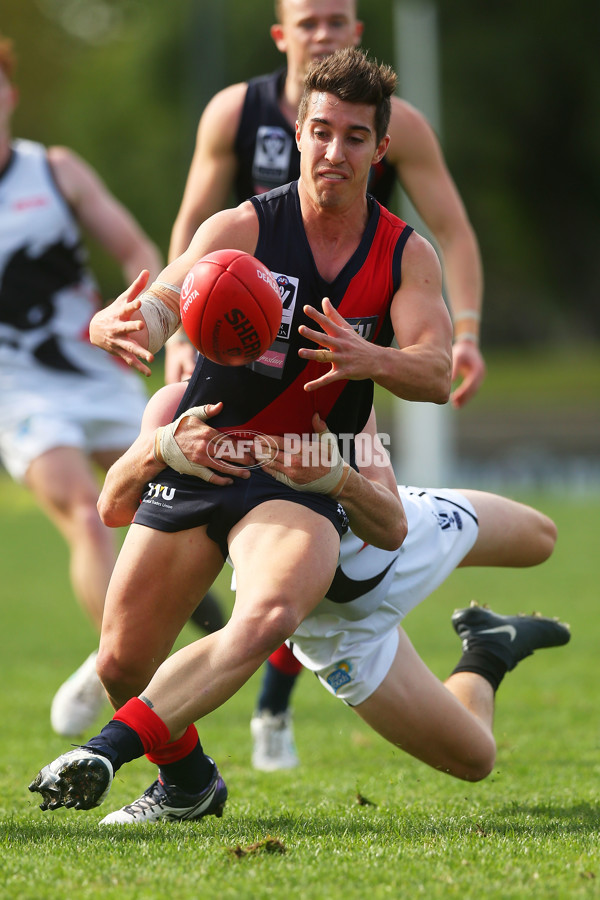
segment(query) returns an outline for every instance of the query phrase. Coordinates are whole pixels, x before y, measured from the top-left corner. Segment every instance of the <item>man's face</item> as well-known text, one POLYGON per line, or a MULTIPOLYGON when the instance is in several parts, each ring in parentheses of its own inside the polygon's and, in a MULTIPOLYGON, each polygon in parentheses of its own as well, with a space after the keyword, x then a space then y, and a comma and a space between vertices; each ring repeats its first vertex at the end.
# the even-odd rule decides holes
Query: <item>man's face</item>
POLYGON ((351 46, 355 46, 359 43, 363 27, 356 17, 356 10, 354 0, 282 0, 282 23, 272 26, 271 33, 279 50, 288 56, 288 68, 303 76, 309 64, 315 59, 329 55, 339 49, 351 46))
POLYGON ((340 100, 332 94, 314 92, 310 100, 306 118, 300 130, 297 125, 297 141, 301 156, 301 178, 304 185, 317 204, 323 208, 343 207, 352 204, 357 198, 365 195, 369 171, 372 164, 379 161, 386 152, 389 141, 387 135, 378 145, 375 130, 375 109, 372 105, 351 103, 340 100))

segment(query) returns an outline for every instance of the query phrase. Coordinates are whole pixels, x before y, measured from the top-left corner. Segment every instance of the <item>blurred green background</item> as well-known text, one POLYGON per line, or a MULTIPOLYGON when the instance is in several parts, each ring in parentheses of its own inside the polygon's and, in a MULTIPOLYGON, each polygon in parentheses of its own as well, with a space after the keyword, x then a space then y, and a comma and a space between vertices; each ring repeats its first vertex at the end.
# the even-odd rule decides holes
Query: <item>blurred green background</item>
MULTIPOLYGON (((524 447, 535 463, 537 452, 559 460, 581 460, 584 486, 593 483, 600 449, 600 302, 600 68, 597 63, 600 19, 597 0, 575 0, 568 6, 555 0, 506 0, 501 4, 467 0, 437 0, 439 43, 440 131, 448 164, 463 197, 481 245, 486 283, 483 345, 489 375, 476 401, 453 417, 458 453, 483 460, 506 456, 506 445, 524 447)), ((282 61, 267 32, 274 18, 271 0, 1 0, 0 30, 16 41, 21 102, 14 121, 14 134, 73 147, 95 166, 118 197, 128 205, 165 254, 185 182, 199 116, 211 94, 227 84, 276 68, 282 61)), ((366 24, 363 45, 380 59, 394 63, 393 0, 359 0, 359 14, 366 24)), ((91 255, 107 299, 123 289, 119 270, 94 247, 91 255)))

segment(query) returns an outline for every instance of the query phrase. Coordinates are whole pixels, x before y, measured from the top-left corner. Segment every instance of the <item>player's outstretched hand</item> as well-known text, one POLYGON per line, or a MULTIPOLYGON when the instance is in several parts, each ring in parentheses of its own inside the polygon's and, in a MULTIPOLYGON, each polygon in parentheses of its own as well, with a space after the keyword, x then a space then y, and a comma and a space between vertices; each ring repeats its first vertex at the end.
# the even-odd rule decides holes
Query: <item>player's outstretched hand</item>
POLYGON ((147 330, 141 314, 136 317, 141 305, 139 294, 145 289, 150 273, 144 269, 131 285, 113 303, 97 312, 91 320, 89 330, 91 343, 121 358, 131 367, 148 376, 152 373, 147 364, 153 362, 154 356, 140 341, 147 340, 147 330))
POLYGON ((474 342, 464 340, 454 343, 452 353, 453 358, 452 381, 461 380, 451 394, 450 399, 452 406, 457 409, 463 407, 477 392, 485 376, 486 370, 485 363, 478 347, 474 342))
POLYGON ((335 309, 328 298, 324 298, 322 302, 323 313, 309 306, 304 306, 304 312, 320 326, 321 332, 303 325, 299 326, 299 334, 321 346, 317 349, 301 348, 298 352, 302 358, 330 365, 330 369, 320 377, 305 384, 304 390, 313 391, 330 383, 341 379, 358 380, 369 378, 373 367, 373 345, 359 335, 354 329, 335 309))

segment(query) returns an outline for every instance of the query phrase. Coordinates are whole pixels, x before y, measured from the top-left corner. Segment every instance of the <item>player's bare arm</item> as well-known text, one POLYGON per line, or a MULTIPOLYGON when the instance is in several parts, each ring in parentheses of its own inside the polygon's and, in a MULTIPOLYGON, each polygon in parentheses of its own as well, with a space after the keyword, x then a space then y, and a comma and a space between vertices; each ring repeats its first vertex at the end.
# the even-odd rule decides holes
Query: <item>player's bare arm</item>
POLYGON ((377 346, 359 336, 335 310, 327 298, 323 300, 323 312, 305 306, 305 311, 322 330, 300 326, 300 333, 320 348, 302 348, 298 354, 304 358, 331 364, 331 368, 319 378, 305 385, 305 390, 312 391, 339 379, 359 380, 369 378, 403 399, 441 403, 447 402, 450 387, 451 365, 451 321, 441 295, 441 270, 435 250, 425 239, 413 232, 410 236, 404 249, 402 284, 393 299, 390 311, 398 348, 377 346))
POLYGON ((74 210, 80 223, 122 267, 125 281, 132 281, 142 269, 148 269, 155 278, 162 266, 162 261, 156 247, 143 231, 130 213, 111 193, 94 170, 74 152, 64 147, 53 147, 48 149, 48 157, 53 174, 61 191, 74 210))
POLYGON ((435 239, 442 256, 449 301, 455 323, 455 342, 453 352, 453 380, 462 379, 451 398, 454 407, 461 407, 477 392, 485 375, 485 365, 478 346, 479 326, 482 308, 483 282, 482 266, 478 243, 460 195, 447 167, 436 135, 424 116, 406 101, 394 97, 390 127, 391 140, 387 158, 395 167, 399 179, 419 214, 435 239))
POLYGON ((169 250, 169 260, 175 259, 187 249, 198 227, 208 218, 228 205, 237 166, 234 144, 247 87, 244 82, 227 87, 218 93, 207 105, 199 121, 195 148, 180 208, 173 226, 169 250))
POLYGON ((148 376, 154 355, 177 330, 180 324, 179 293, 187 272, 196 261, 213 250, 232 247, 253 253, 258 239, 258 221, 252 205, 246 202, 235 209, 225 210, 212 217, 199 228, 186 251, 162 270, 155 282, 148 284, 148 272, 141 272, 131 285, 111 305, 94 316, 90 326, 90 336, 93 343, 120 357, 129 365, 148 376))

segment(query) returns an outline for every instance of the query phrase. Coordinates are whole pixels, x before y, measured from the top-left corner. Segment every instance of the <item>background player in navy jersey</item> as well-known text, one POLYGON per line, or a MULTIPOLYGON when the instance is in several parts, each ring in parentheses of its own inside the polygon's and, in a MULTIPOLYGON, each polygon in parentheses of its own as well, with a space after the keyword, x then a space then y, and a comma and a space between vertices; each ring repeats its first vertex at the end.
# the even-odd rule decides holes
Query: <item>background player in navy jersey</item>
MULTIPOLYGON (((286 67, 269 75, 231 86, 217 94, 204 110, 198 126, 197 141, 180 210, 173 227, 169 255, 172 260, 185 251, 200 223, 235 199, 239 202, 298 177, 300 161, 294 131, 304 75, 309 62, 342 47, 359 44, 363 25, 357 18, 357 0, 276 0, 275 9, 277 23, 270 30, 277 47, 286 57, 286 67)), ((393 97, 389 131, 391 142, 386 154, 370 171, 368 190, 382 203, 387 206, 397 178, 437 241, 443 258, 449 300, 454 316, 453 380, 460 379, 450 399, 459 408, 476 393, 486 371, 478 345, 483 283, 478 245, 461 199, 446 165, 438 140, 423 115, 404 100, 393 97)), ((290 695, 301 666, 284 645, 271 655, 265 669, 265 678, 251 726, 255 742, 253 760, 256 767, 266 770, 290 767, 298 763, 288 705, 290 695)), ((195 365, 195 352, 181 331, 166 344, 165 377, 168 383, 190 375, 195 365)), ((100 333, 97 342, 114 352, 116 337, 109 345, 100 333)), ((206 616, 203 605, 192 616, 200 621, 206 616)))
MULTIPOLYGON (((0 36, 0 460, 14 479, 25 484, 69 545, 69 568, 73 592, 99 632, 105 595, 116 556, 115 536, 100 522, 96 507, 99 489, 94 469, 97 464, 106 470, 133 439, 148 396, 138 378, 89 343, 88 324, 99 305, 99 289, 89 269, 81 240, 80 225, 121 265, 127 284, 144 267, 157 274, 162 264, 158 250, 125 208, 111 195, 96 173, 70 149, 12 138, 11 121, 19 96, 14 80, 15 59, 11 41, 0 36)), ((93 723, 106 699, 95 673, 95 652, 55 695, 50 715, 54 729, 62 735, 79 734, 93 723)))
MULTIPOLYGON (((138 296, 148 281, 144 272, 115 303, 133 328, 128 350, 145 369, 179 323, 179 289, 194 261, 215 249, 236 248, 254 254, 272 270, 295 279, 296 292, 280 368, 222 367, 200 357, 179 411, 224 401, 213 421, 216 428, 241 428, 283 435, 311 433, 318 412, 334 434, 355 435, 364 429, 372 409, 373 382, 405 399, 444 403, 449 397, 451 377, 451 322, 441 294, 441 270, 434 247, 365 193, 370 169, 387 151, 390 99, 397 83, 394 73, 353 48, 338 52, 310 66, 298 115, 297 139, 301 155, 300 180, 214 215, 199 227, 188 250, 161 273, 160 280, 138 296), (357 333, 345 317, 373 320, 369 340, 357 333)), ((194 795, 198 815, 206 814, 222 783, 213 761, 204 754, 193 725, 169 734, 156 712, 136 698, 167 653, 199 596, 208 589, 229 554, 236 568, 237 596, 231 618, 221 630, 188 646, 168 663, 180 668, 180 685, 172 699, 177 708, 185 693, 181 715, 194 722, 225 702, 294 630, 325 594, 335 572, 346 513, 336 498, 359 476, 332 448, 328 477, 314 485, 278 483, 259 469, 243 472, 224 487, 167 467, 158 483, 149 484, 124 543, 108 590, 97 668, 115 708, 132 698, 121 729, 127 740, 141 726, 154 747, 150 758, 159 764, 170 786, 194 795)), ((365 489, 383 519, 383 503, 371 482, 365 489)), ((386 528, 383 538, 398 547, 403 536, 386 528)), ((155 787, 170 805, 169 787, 158 781, 155 787)), ((372 544, 381 540, 365 530, 360 537, 372 544)))
MULTIPOLYGON (((294 654, 317 675, 327 690, 349 705, 379 734, 425 763, 465 780, 478 780, 490 773, 496 756, 492 728, 495 694, 504 674, 537 649, 565 644, 570 637, 567 625, 539 616, 501 616, 477 605, 453 613, 452 625, 462 640, 462 657, 444 684, 433 675, 415 651, 400 622, 412 609, 432 593, 457 566, 529 566, 541 563, 551 555, 557 533, 551 520, 531 507, 489 493, 468 490, 422 489, 397 486, 402 506, 390 502, 397 488, 383 449, 377 442, 376 424, 372 415, 363 436, 370 438, 371 455, 361 472, 349 481, 341 495, 357 534, 349 531, 342 537, 336 573, 324 599, 301 623, 292 638, 294 654), (375 534, 397 526, 408 534, 400 549, 379 549, 357 536, 365 526, 375 534), (381 508, 374 514, 372 500, 363 489, 366 477, 380 485, 381 508)), ((202 411, 203 419, 187 415, 181 430, 170 423, 186 388, 181 383, 163 387, 148 403, 139 438, 108 473, 99 504, 106 523, 125 526, 135 512, 144 483, 161 479, 163 463, 153 453, 156 444, 162 445, 163 428, 177 433, 179 447, 190 462, 203 459, 201 449, 215 434, 209 422, 221 405, 207 405, 202 411)), ((220 815, 227 796, 223 779, 216 779, 208 795, 193 798, 157 782, 141 798, 105 816, 100 824, 141 824, 162 819, 197 818, 210 813, 220 815)), ((42 794, 44 809, 66 801, 65 786, 76 763, 89 764, 89 751, 71 751, 41 771, 30 788, 42 794)), ((305 484, 327 475, 327 468, 317 463, 320 455, 297 448, 292 455, 273 461, 273 471, 305 484)), ((108 734, 112 725, 88 745, 107 754, 108 758, 91 757, 101 780, 97 801, 109 786, 113 771, 128 758, 108 734)), ((159 703, 169 698, 168 685, 160 683, 161 670, 143 695, 159 703)), ((325 422, 314 423, 321 433, 325 422)))

